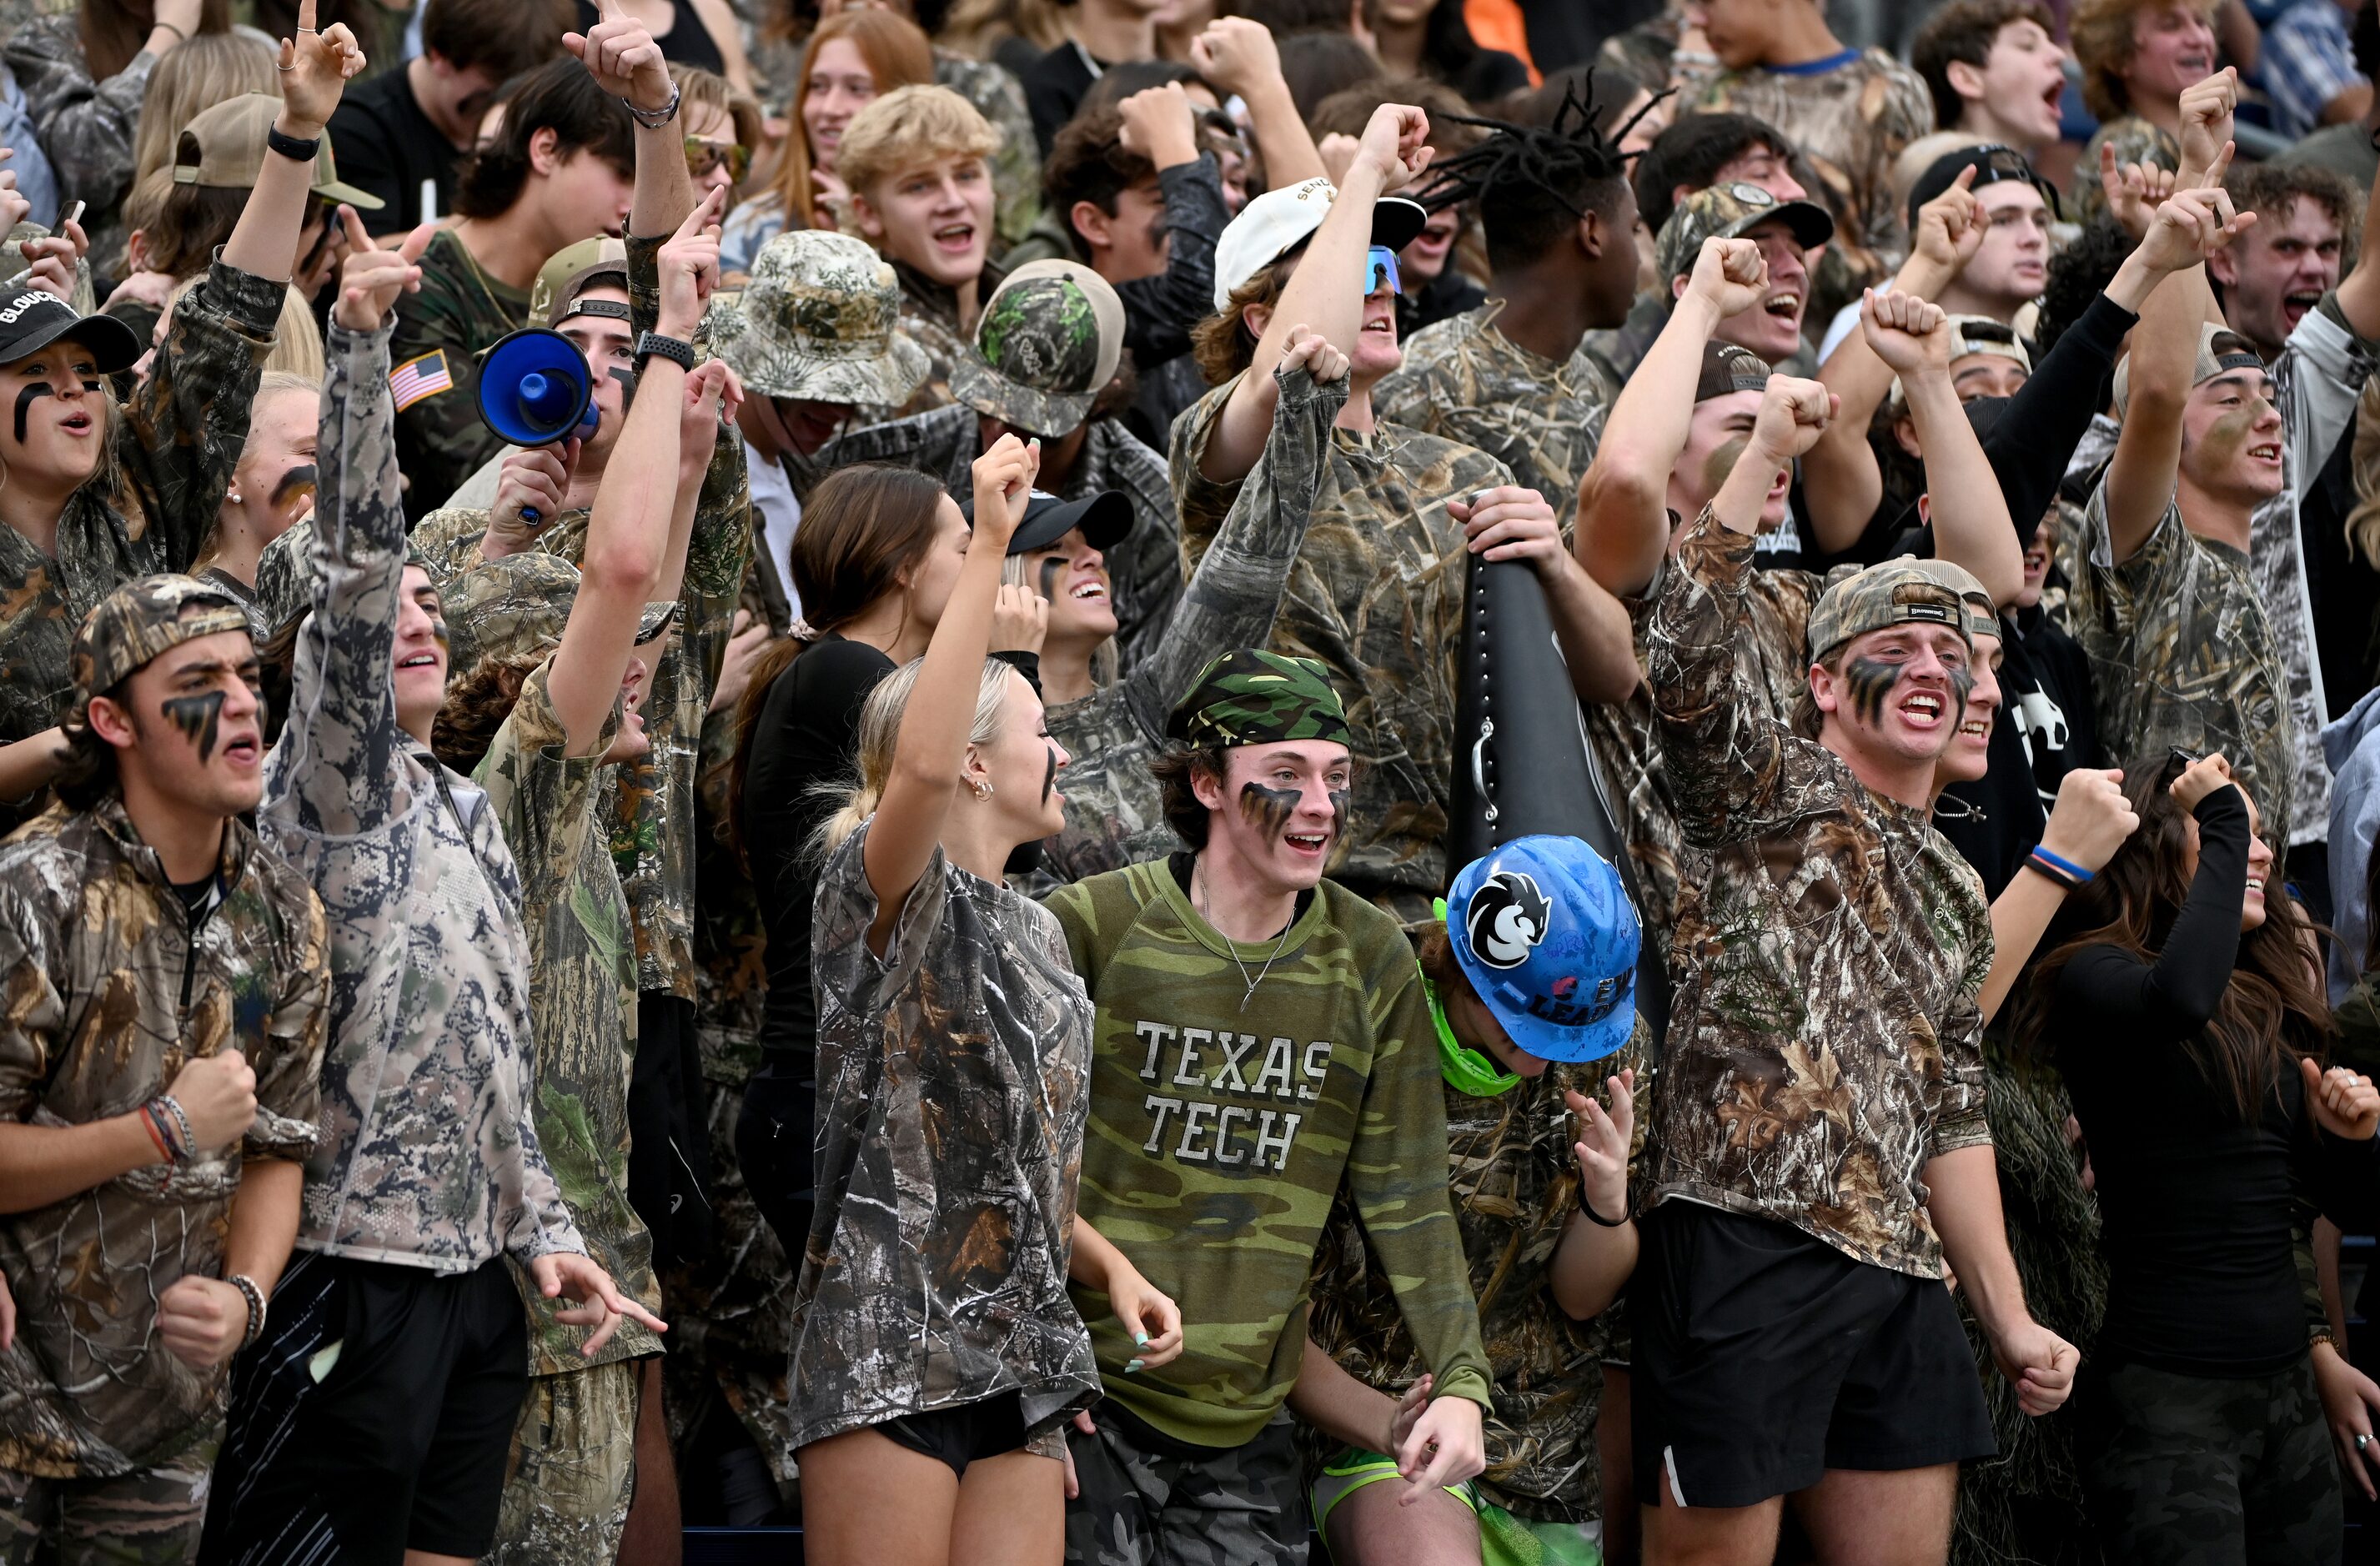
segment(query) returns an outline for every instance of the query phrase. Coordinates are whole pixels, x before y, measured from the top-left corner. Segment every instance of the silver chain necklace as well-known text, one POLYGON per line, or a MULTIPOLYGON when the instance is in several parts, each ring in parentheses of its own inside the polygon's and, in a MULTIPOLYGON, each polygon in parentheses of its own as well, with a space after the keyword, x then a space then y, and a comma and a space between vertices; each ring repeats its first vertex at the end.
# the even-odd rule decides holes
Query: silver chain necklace
MULTIPOLYGON (((1257 988, 1285 948, 1287 935, 1296 921, 1293 916, 1283 927, 1275 948, 1252 978, 1236 951, 1238 942, 1217 929, 1216 932, 1225 940, 1233 962, 1245 984, 1245 992, 1237 1011, 1244 1014, 1257 988)), ((1209 904, 1202 897, 1193 897, 1198 912, 1214 928, 1209 904)), ((1203 880, 1203 864, 1194 871, 1194 883, 1203 880)), ((1199 889, 1194 884, 1194 894, 1199 889)))

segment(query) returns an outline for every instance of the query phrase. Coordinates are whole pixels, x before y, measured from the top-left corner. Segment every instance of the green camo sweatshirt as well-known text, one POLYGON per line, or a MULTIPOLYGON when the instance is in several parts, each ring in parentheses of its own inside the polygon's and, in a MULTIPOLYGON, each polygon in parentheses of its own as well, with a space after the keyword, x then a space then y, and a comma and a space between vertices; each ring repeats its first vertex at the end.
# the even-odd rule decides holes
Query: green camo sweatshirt
POLYGON ((1232 944, 1196 914, 1165 862, 1151 860, 1062 888, 1048 896, 1098 1012, 1078 1210, 1183 1310, 1186 1349, 1172 1365, 1124 1375, 1134 1349, 1101 1294, 1076 1288, 1108 1395, 1161 1433, 1197 1446, 1224 1448, 1250 1441, 1284 1402, 1300 1366, 1313 1261, 1342 1177, 1439 1394, 1490 1403, 1490 1381, 1462 1243, 1448 1200, 1449 1168, 1440 1074, 1412 947, 1391 917, 1326 879, 1242 1011, 1249 977, 1274 957, 1275 942, 1232 944))

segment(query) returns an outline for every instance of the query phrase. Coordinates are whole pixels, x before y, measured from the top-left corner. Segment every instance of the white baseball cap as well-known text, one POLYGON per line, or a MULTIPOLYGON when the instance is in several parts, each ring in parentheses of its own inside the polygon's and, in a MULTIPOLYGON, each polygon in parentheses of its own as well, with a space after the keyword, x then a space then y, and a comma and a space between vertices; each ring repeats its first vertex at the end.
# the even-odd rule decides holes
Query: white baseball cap
MULTIPOLYGON (((1339 193, 1328 178, 1317 176, 1294 186, 1270 190, 1250 200, 1219 236, 1215 256, 1215 309, 1227 310, 1232 292, 1315 234, 1339 193)), ((1373 208, 1371 244, 1400 250, 1420 234, 1427 220, 1427 212, 1418 203, 1398 196, 1379 199, 1373 208)))

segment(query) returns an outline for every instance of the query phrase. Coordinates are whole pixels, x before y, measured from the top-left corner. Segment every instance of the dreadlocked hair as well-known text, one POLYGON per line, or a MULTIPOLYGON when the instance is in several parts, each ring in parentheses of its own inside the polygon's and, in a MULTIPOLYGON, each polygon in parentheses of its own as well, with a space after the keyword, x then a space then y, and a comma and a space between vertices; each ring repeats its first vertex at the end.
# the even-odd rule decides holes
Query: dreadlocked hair
POLYGON ((1565 83, 1562 100, 1548 124, 1539 127, 1464 115, 1442 116, 1492 132, 1475 146, 1432 166, 1424 204, 1434 211, 1461 202, 1477 202, 1491 265, 1500 268, 1525 265, 1542 257, 1590 212, 1612 217, 1626 178, 1625 158, 1617 146, 1658 98, 1654 98, 1608 135, 1598 126, 1593 72, 1588 72, 1584 98, 1574 84, 1565 83))

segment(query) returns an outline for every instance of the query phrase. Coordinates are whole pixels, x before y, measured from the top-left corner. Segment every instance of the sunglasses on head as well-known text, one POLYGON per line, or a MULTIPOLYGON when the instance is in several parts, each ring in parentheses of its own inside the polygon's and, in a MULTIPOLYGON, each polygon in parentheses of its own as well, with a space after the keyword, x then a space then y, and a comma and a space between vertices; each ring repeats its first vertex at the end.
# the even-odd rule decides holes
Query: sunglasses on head
POLYGON ((732 183, 741 184, 748 173, 752 159, 752 150, 741 144, 722 144, 688 136, 683 142, 689 175, 698 179, 707 177, 723 164, 728 169, 732 183))
POLYGON ((1366 298, 1385 285, 1394 294, 1402 295, 1401 277, 1396 254, 1393 250, 1382 246, 1371 246, 1367 253, 1365 293, 1366 298))

